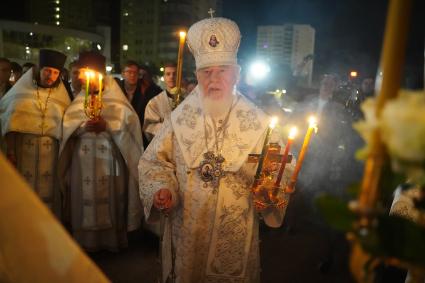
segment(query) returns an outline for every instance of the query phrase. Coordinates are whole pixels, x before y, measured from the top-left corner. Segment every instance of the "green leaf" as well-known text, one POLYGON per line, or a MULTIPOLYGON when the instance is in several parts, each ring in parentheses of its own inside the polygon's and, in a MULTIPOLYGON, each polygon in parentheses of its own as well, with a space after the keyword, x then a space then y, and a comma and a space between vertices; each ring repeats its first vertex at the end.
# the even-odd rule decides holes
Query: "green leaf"
POLYGON ((352 225, 356 219, 355 214, 348 209, 347 203, 335 197, 327 195, 320 195, 315 201, 318 208, 321 213, 329 225, 335 229, 343 231, 347 231, 352 230, 352 225))
POLYGON ((400 259, 424 265, 425 263, 425 229, 410 220, 394 216, 383 216, 379 218, 378 232, 384 247, 391 256, 394 256, 400 259))
POLYGON ((406 176, 403 174, 396 173, 392 170, 390 162, 386 162, 382 168, 382 175, 381 175, 379 187, 381 188, 381 196, 380 198, 384 206, 390 206, 392 202, 394 190, 401 184, 405 182, 406 182, 406 176))
POLYGON ((425 228, 407 219, 395 216, 382 215, 377 218, 377 224, 375 228, 367 233, 358 233, 358 236, 362 245, 365 250, 373 255, 377 256, 394 257, 413 264, 425 265, 425 228))
POLYGON ((361 186, 361 182, 357 182, 348 186, 347 191, 348 194, 351 198, 356 199, 357 199, 360 192, 361 186))

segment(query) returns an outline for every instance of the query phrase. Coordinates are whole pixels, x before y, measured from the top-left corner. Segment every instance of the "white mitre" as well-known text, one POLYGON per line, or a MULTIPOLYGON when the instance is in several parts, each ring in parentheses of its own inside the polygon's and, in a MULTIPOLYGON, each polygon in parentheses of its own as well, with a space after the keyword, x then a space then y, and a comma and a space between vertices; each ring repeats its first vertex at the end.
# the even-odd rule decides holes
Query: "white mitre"
POLYGON ((198 70, 206 67, 224 65, 237 65, 237 54, 241 37, 239 29, 236 23, 226 18, 217 17, 202 20, 192 25, 188 31, 187 40, 187 45, 195 58, 197 71, 198 70))
MULTIPOLYGON (((193 91, 171 114, 171 123, 186 164, 188 168, 198 168, 203 160, 205 160, 204 153, 210 150, 215 150, 215 140, 213 136, 214 122, 209 115, 205 115, 201 100, 202 96, 200 87, 196 87, 193 91)), ((256 146, 263 136, 268 124, 268 120, 265 114, 237 92, 235 101, 229 114, 226 126, 226 133, 227 137, 222 143, 221 153, 225 160, 222 167, 225 171, 235 172, 241 168, 250 153, 254 152, 256 146)), ((188 45, 196 60, 196 66, 198 70, 209 66, 232 65, 237 65, 237 53, 240 41, 240 34, 238 26, 233 21, 223 18, 209 18, 200 21, 191 26, 188 32, 187 39, 188 45)))

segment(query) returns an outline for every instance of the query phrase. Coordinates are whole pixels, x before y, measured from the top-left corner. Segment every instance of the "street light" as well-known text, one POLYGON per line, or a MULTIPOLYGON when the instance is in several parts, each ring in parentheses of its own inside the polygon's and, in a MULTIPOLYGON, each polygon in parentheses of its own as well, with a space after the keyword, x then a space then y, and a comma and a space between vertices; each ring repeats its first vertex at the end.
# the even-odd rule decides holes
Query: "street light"
POLYGON ((268 64, 262 61, 256 61, 252 63, 249 69, 250 75, 256 80, 261 80, 265 78, 270 71, 270 68, 268 64))

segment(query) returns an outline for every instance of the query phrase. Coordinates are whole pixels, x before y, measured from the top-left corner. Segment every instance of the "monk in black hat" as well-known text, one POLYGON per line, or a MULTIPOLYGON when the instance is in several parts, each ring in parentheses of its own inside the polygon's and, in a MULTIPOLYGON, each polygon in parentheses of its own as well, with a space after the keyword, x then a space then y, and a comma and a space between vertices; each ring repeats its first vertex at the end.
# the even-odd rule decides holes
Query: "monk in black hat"
POLYGON ((6 153, 9 160, 18 170, 48 207, 58 216, 60 216, 61 206, 61 198, 60 191, 57 185, 57 172, 56 168, 59 150, 59 141, 62 136, 62 120, 65 110, 70 103, 65 87, 58 77, 67 57, 63 53, 53 50, 41 49, 39 59, 39 66, 31 69, 24 74, 0 101, 1 136, 6 142, 6 153))
POLYGON ((138 178, 137 167, 138 160, 143 150, 143 145, 139 120, 137 114, 113 78, 105 75, 105 57, 95 52, 85 52, 80 54, 78 63, 80 67, 79 71, 82 84, 82 90, 75 98, 66 111, 63 121, 63 129, 64 133, 62 141, 59 165, 59 175, 63 183, 64 193, 66 197, 65 206, 66 223, 69 227, 74 238, 85 250, 90 251, 108 250, 116 251, 127 246, 127 232, 137 229, 141 223, 141 205, 138 195, 137 182, 138 178))
POLYGON ((54 50, 45 49, 41 49, 39 57, 39 72, 34 72, 33 74, 39 86, 45 88, 55 87, 59 85, 60 81, 60 74, 66 60, 66 56, 62 53, 54 50))

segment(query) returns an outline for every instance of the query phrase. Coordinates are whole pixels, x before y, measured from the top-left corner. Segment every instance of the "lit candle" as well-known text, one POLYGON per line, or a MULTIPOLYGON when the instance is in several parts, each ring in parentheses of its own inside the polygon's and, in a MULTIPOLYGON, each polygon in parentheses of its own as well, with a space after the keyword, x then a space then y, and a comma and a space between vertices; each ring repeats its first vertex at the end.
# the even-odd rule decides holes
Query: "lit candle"
POLYGON ((312 117, 309 118, 309 126, 303 142, 303 143, 294 171, 290 179, 290 181, 288 187, 286 188, 286 192, 289 193, 293 192, 295 184, 296 184, 297 178, 302 166, 305 156, 307 152, 313 131, 317 132, 317 122, 316 118, 312 116, 312 117))
POLYGON ((102 92, 103 84, 102 86, 103 82, 103 78, 102 74, 99 74, 99 94, 98 92, 99 98, 100 103, 102 100, 102 92))
POLYGON ((90 89, 90 72, 88 68, 87 67, 85 72, 86 80, 86 88, 85 99, 84 106, 87 107, 88 100, 90 89))
POLYGON ((176 97, 176 102, 179 103, 180 97, 182 76, 183 57, 184 45, 186 36, 186 32, 184 31, 180 31, 179 36, 180 36, 178 53, 177 68, 176 86, 177 90, 176 97))
POLYGON ((295 137, 297 132, 297 128, 296 127, 292 127, 290 130, 288 137, 287 143, 286 143, 283 155, 281 160, 281 164, 277 178, 275 182, 275 186, 279 186, 283 175, 284 170, 286 166, 287 160, 289 153, 290 148, 295 137))
MULTIPOLYGON (((379 69, 377 70, 382 72, 382 79, 378 75, 376 79, 377 83, 376 89, 377 93, 376 116, 380 117, 382 109, 387 101, 394 98, 398 95, 402 78, 408 30, 410 20, 410 14, 413 1, 401 0, 394 0, 389 2, 386 25, 379 69)), ((377 128, 373 133, 370 145, 371 150, 365 163, 363 176, 359 198, 359 205, 361 210, 367 211, 374 208, 380 193, 379 186, 383 165, 386 160, 386 153, 382 143, 380 135, 377 128)))
POLYGON ((269 126, 267 130, 263 145, 261 154, 258 161, 258 166, 256 172, 255 178, 255 182, 257 182, 260 177, 265 157, 267 153, 267 147, 272 131, 276 125, 277 123, 277 117, 273 117, 270 122, 269 126))

